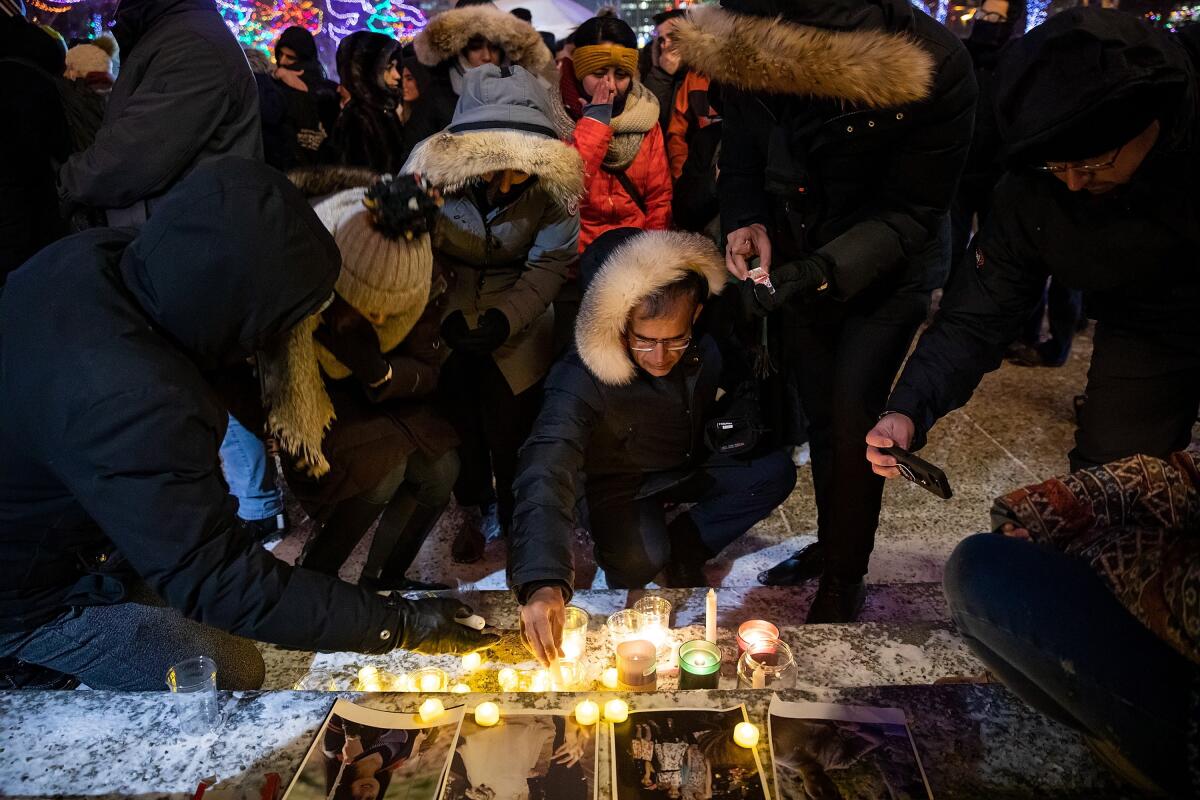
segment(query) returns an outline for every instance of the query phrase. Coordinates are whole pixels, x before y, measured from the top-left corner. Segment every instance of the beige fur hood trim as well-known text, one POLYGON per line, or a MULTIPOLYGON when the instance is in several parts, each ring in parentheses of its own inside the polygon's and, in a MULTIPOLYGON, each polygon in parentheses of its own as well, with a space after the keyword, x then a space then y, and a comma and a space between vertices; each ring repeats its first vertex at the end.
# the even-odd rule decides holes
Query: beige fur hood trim
POLYGON ((552 55, 542 39, 532 26, 507 12, 489 5, 478 5, 448 10, 433 17, 412 43, 419 62, 428 66, 433 66, 459 53, 473 36, 480 35, 501 46, 511 63, 539 72, 553 60, 552 55))
POLYGON ((601 383, 609 385, 626 385, 634 379, 637 370, 629 354, 624 337, 629 313, 647 296, 680 278, 688 271, 698 272, 707 279, 710 295, 720 293, 726 284, 727 275, 723 257, 711 240, 703 235, 673 231, 653 231, 639 234, 614 250, 592 280, 583 298, 576 323, 576 340, 578 352, 585 365, 601 383))
POLYGON ((693 9, 686 18, 677 22, 675 38, 687 65, 713 79, 749 91, 807 96, 836 100, 859 106, 881 108, 896 107, 920 101, 928 97, 934 78, 934 57, 909 36, 877 31, 835 32, 776 19, 735 14, 712 5, 693 9))
POLYGON ((540 186, 563 207, 574 212, 584 192, 583 163, 581 157, 574 148, 558 140, 519 131, 497 129, 477 132, 451 133, 444 131, 424 140, 415 148, 402 170, 404 174, 419 174, 446 193, 456 192, 484 173, 507 169, 519 170, 538 176, 540 186))

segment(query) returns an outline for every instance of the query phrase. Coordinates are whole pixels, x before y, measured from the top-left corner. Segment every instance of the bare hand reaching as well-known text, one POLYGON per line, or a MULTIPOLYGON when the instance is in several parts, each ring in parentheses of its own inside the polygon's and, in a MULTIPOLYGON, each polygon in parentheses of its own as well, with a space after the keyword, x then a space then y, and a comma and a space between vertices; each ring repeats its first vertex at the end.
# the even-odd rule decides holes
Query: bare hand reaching
POLYGON ((549 667, 553 662, 562 657, 562 635, 565 613, 565 603, 561 590, 554 586, 545 586, 530 594, 527 603, 520 608, 521 635, 541 665, 549 667))
POLYGON ((760 259, 759 266, 769 272, 771 265, 771 244, 764 225, 757 223, 732 231, 727 238, 726 253, 726 268, 738 280, 746 280, 749 270, 749 260, 756 256, 760 259))

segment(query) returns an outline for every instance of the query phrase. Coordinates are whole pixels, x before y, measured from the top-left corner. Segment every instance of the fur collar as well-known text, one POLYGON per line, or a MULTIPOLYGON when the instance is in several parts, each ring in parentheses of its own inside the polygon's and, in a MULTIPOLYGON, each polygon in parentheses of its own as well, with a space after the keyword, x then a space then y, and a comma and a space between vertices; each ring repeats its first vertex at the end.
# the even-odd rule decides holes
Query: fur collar
POLYGON ((527 23, 491 5, 475 5, 445 11, 433 17, 412 42, 419 61, 427 66, 434 66, 458 54, 473 36, 480 35, 501 46, 511 64, 522 66, 535 72, 543 69, 554 59, 538 33, 527 23))
POLYGON ((630 384, 636 374, 636 367, 629 354, 624 337, 629 314, 643 298, 683 276, 689 270, 699 272, 707 278, 710 294, 720 293, 726 284, 727 276, 723 257, 709 238, 699 234, 670 231, 654 231, 639 234, 617 248, 606 260, 589 285, 583 298, 576 323, 576 343, 580 357, 591 373, 603 384, 615 386, 630 384))
POLYGON ((540 186, 565 209, 576 209, 584 191, 583 160, 574 148, 558 140, 517 131, 498 129, 454 134, 444 131, 427 138, 416 147, 402 170, 404 174, 418 173, 445 193, 451 193, 461 189, 486 172, 508 169, 514 169, 538 176, 540 186))
POLYGON ((902 106, 927 98, 934 79, 934 58, 909 36, 877 31, 836 32, 770 18, 735 14, 714 6, 695 7, 677 24, 675 36, 685 62, 701 74, 748 91, 807 96, 843 101, 855 105, 880 108, 902 106))

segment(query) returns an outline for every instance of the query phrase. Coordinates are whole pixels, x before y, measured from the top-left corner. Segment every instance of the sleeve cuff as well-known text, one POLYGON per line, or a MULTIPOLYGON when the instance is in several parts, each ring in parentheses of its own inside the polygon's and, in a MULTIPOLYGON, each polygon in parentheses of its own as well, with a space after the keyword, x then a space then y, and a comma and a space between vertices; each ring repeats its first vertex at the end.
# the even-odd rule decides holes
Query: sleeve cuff
POLYGON ((565 602, 570 602, 573 595, 572 589, 566 582, 559 580, 536 580, 514 587, 514 592, 520 605, 525 605, 528 601, 529 596, 539 589, 549 586, 560 588, 565 602))
POLYGON ((594 120, 607 126, 611 124, 613 106, 611 104, 588 104, 583 107, 583 116, 594 120))

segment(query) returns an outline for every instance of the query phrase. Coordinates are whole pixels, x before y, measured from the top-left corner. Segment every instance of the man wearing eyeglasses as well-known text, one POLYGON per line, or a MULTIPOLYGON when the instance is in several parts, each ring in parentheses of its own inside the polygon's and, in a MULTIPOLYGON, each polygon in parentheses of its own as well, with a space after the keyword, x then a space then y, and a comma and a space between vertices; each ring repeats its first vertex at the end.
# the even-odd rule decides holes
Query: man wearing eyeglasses
POLYGON ((877 450, 893 443, 907 449, 919 448, 936 419, 967 402, 984 373, 993 370, 1040 296, 1047 275, 1069 287, 1086 291, 1089 314, 1097 320, 1087 393, 1069 462, 1073 471, 1137 454, 1163 457, 1188 445, 1200 402, 1200 122, 1196 77, 1200 36, 1158 31, 1134 17, 1094 9, 1077 9, 1058 15, 1013 44, 996 71, 997 117, 1013 168, 997 186, 994 209, 977 238, 970 258, 948 287, 937 319, 921 339, 889 401, 888 410, 867 437, 867 457, 878 475, 898 475, 895 460, 877 450))
POLYGON ((795 470, 789 456, 778 448, 757 449, 750 440, 755 431, 741 428, 741 436, 721 436, 726 427, 738 428, 738 416, 718 403, 718 387, 729 382, 715 340, 692 329, 705 301, 726 284, 724 260, 709 238, 695 234, 622 228, 605 233, 591 244, 580 261, 585 290, 576 326, 576 347, 555 366, 548 377, 542 411, 521 453, 514 489, 516 500, 508 566, 509 580, 521 604, 522 632, 539 660, 547 664, 561 655, 562 612, 574 586, 573 551, 576 504, 586 496, 589 528, 597 561, 611 588, 641 588, 663 571, 665 586, 701 586, 706 584, 702 566, 708 560, 774 510, 795 487, 795 470), (691 507, 667 520, 666 503, 692 503, 691 507))

